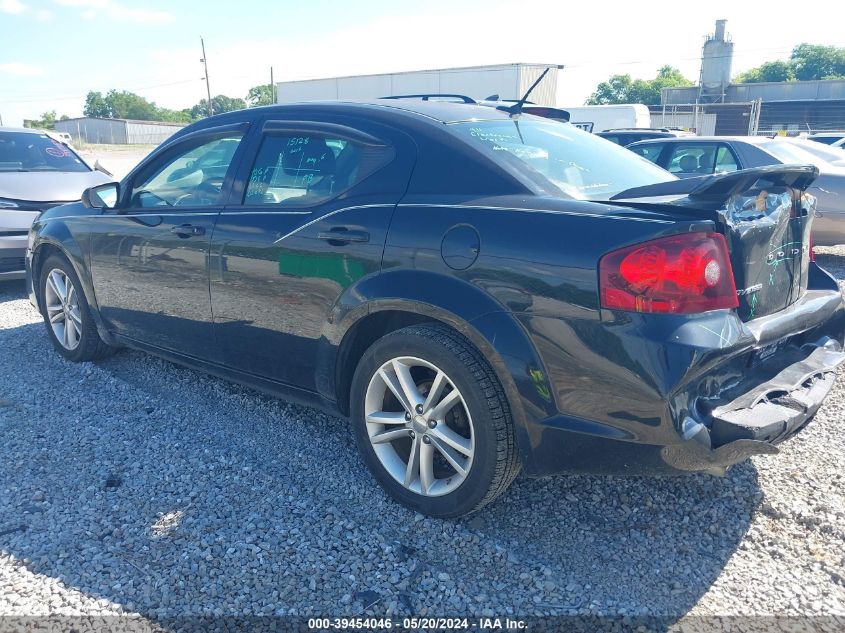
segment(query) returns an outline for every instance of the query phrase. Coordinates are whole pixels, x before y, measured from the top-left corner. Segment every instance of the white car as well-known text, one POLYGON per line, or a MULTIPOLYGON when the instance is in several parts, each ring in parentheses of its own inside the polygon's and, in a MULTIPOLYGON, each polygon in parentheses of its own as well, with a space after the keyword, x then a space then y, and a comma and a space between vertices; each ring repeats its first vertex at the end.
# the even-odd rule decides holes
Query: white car
POLYGON ((46 131, 21 128, 0 127, 0 281, 25 278, 25 259, 28 233, 32 223, 41 211, 58 205, 80 200, 82 193, 86 188, 113 180, 98 166, 90 166, 68 145, 46 131))

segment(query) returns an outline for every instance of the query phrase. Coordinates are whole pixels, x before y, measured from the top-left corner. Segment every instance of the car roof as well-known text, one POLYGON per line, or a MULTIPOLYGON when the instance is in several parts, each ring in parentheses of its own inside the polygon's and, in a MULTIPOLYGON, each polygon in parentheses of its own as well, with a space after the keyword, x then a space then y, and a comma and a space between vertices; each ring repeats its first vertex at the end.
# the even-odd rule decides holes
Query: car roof
MULTIPOLYGON (((443 124, 464 121, 473 121, 510 120, 511 114, 486 106, 464 103, 455 103, 444 101, 424 101, 412 99, 405 100, 381 99, 370 99, 357 101, 306 101, 271 105, 230 112, 206 119, 202 121, 232 121, 259 114, 283 114, 293 110, 306 113, 311 110, 325 114, 327 110, 345 114, 365 115, 378 113, 412 118, 418 120, 436 121, 443 124)), ((548 120, 524 114, 538 120, 548 120)))
POLYGON ((369 99, 371 100, 311 101, 272 105, 249 109, 250 113, 260 111, 271 113, 275 111, 282 112, 292 109, 319 108, 362 113, 368 111, 391 111, 401 115, 421 117, 438 121, 444 124, 472 120, 508 120, 511 114, 488 106, 442 101, 425 101, 413 99, 369 99))

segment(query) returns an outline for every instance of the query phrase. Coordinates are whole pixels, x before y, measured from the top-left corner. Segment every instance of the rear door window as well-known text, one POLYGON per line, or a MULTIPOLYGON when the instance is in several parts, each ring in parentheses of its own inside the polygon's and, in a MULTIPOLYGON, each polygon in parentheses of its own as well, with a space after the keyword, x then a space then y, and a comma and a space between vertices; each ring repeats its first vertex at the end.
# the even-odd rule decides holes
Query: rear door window
POLYGON ((716 157, 715 173, 724 173, 736 171, 739 169, 736 158, 733 154, 729 147, 723 145, 719 147, 716 157))
POLYGON ((675 144, 668 159, 667 169, 672 173, 690 175, 712 174, 715 170, 715 163, 718 144, 695 143, 697 144, 675 144))
POLYGON ((393 154, 389 148, 366 146, 351 140, 314 133, 291 133, 265 135, 251 170, 243 201, 244 205, 310 206, 334 198, 347 190, 388 163, 393 154))

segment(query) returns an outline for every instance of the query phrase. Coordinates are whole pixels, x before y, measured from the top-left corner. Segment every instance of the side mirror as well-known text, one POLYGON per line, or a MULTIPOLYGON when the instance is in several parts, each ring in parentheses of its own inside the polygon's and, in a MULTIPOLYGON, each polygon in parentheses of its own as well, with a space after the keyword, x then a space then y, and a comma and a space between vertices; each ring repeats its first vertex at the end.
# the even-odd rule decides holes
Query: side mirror
POLYGON ((114 177, 114 174, 106 169, 99 161, 100 160, 96 160, 94 165, 94 169, 101 172, 110 177, 114 177))
POLYGON ((110 209, 115 207, 119 198, 119 183, 114 182, 88 188, 82 193, 82 201, 85 207, 93 209, 110 209))

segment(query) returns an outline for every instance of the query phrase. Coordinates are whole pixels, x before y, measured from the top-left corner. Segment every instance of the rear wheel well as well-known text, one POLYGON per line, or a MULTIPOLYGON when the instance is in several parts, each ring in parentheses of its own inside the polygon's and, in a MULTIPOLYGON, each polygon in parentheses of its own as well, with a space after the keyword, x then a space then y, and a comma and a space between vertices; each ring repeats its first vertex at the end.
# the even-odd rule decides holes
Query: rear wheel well
POLYGON ((374 313, 362 319, 347 332, 342 341, 337 355, 336 372, 336 390, 338 406, 345 415, 349 413, 350 394, 352 379, 358 364, 364 353, 375 341, 392 332, 409 326, 424 323, 442 323, 442 322, 424 315, 409 312, 388 310, 374 313))

